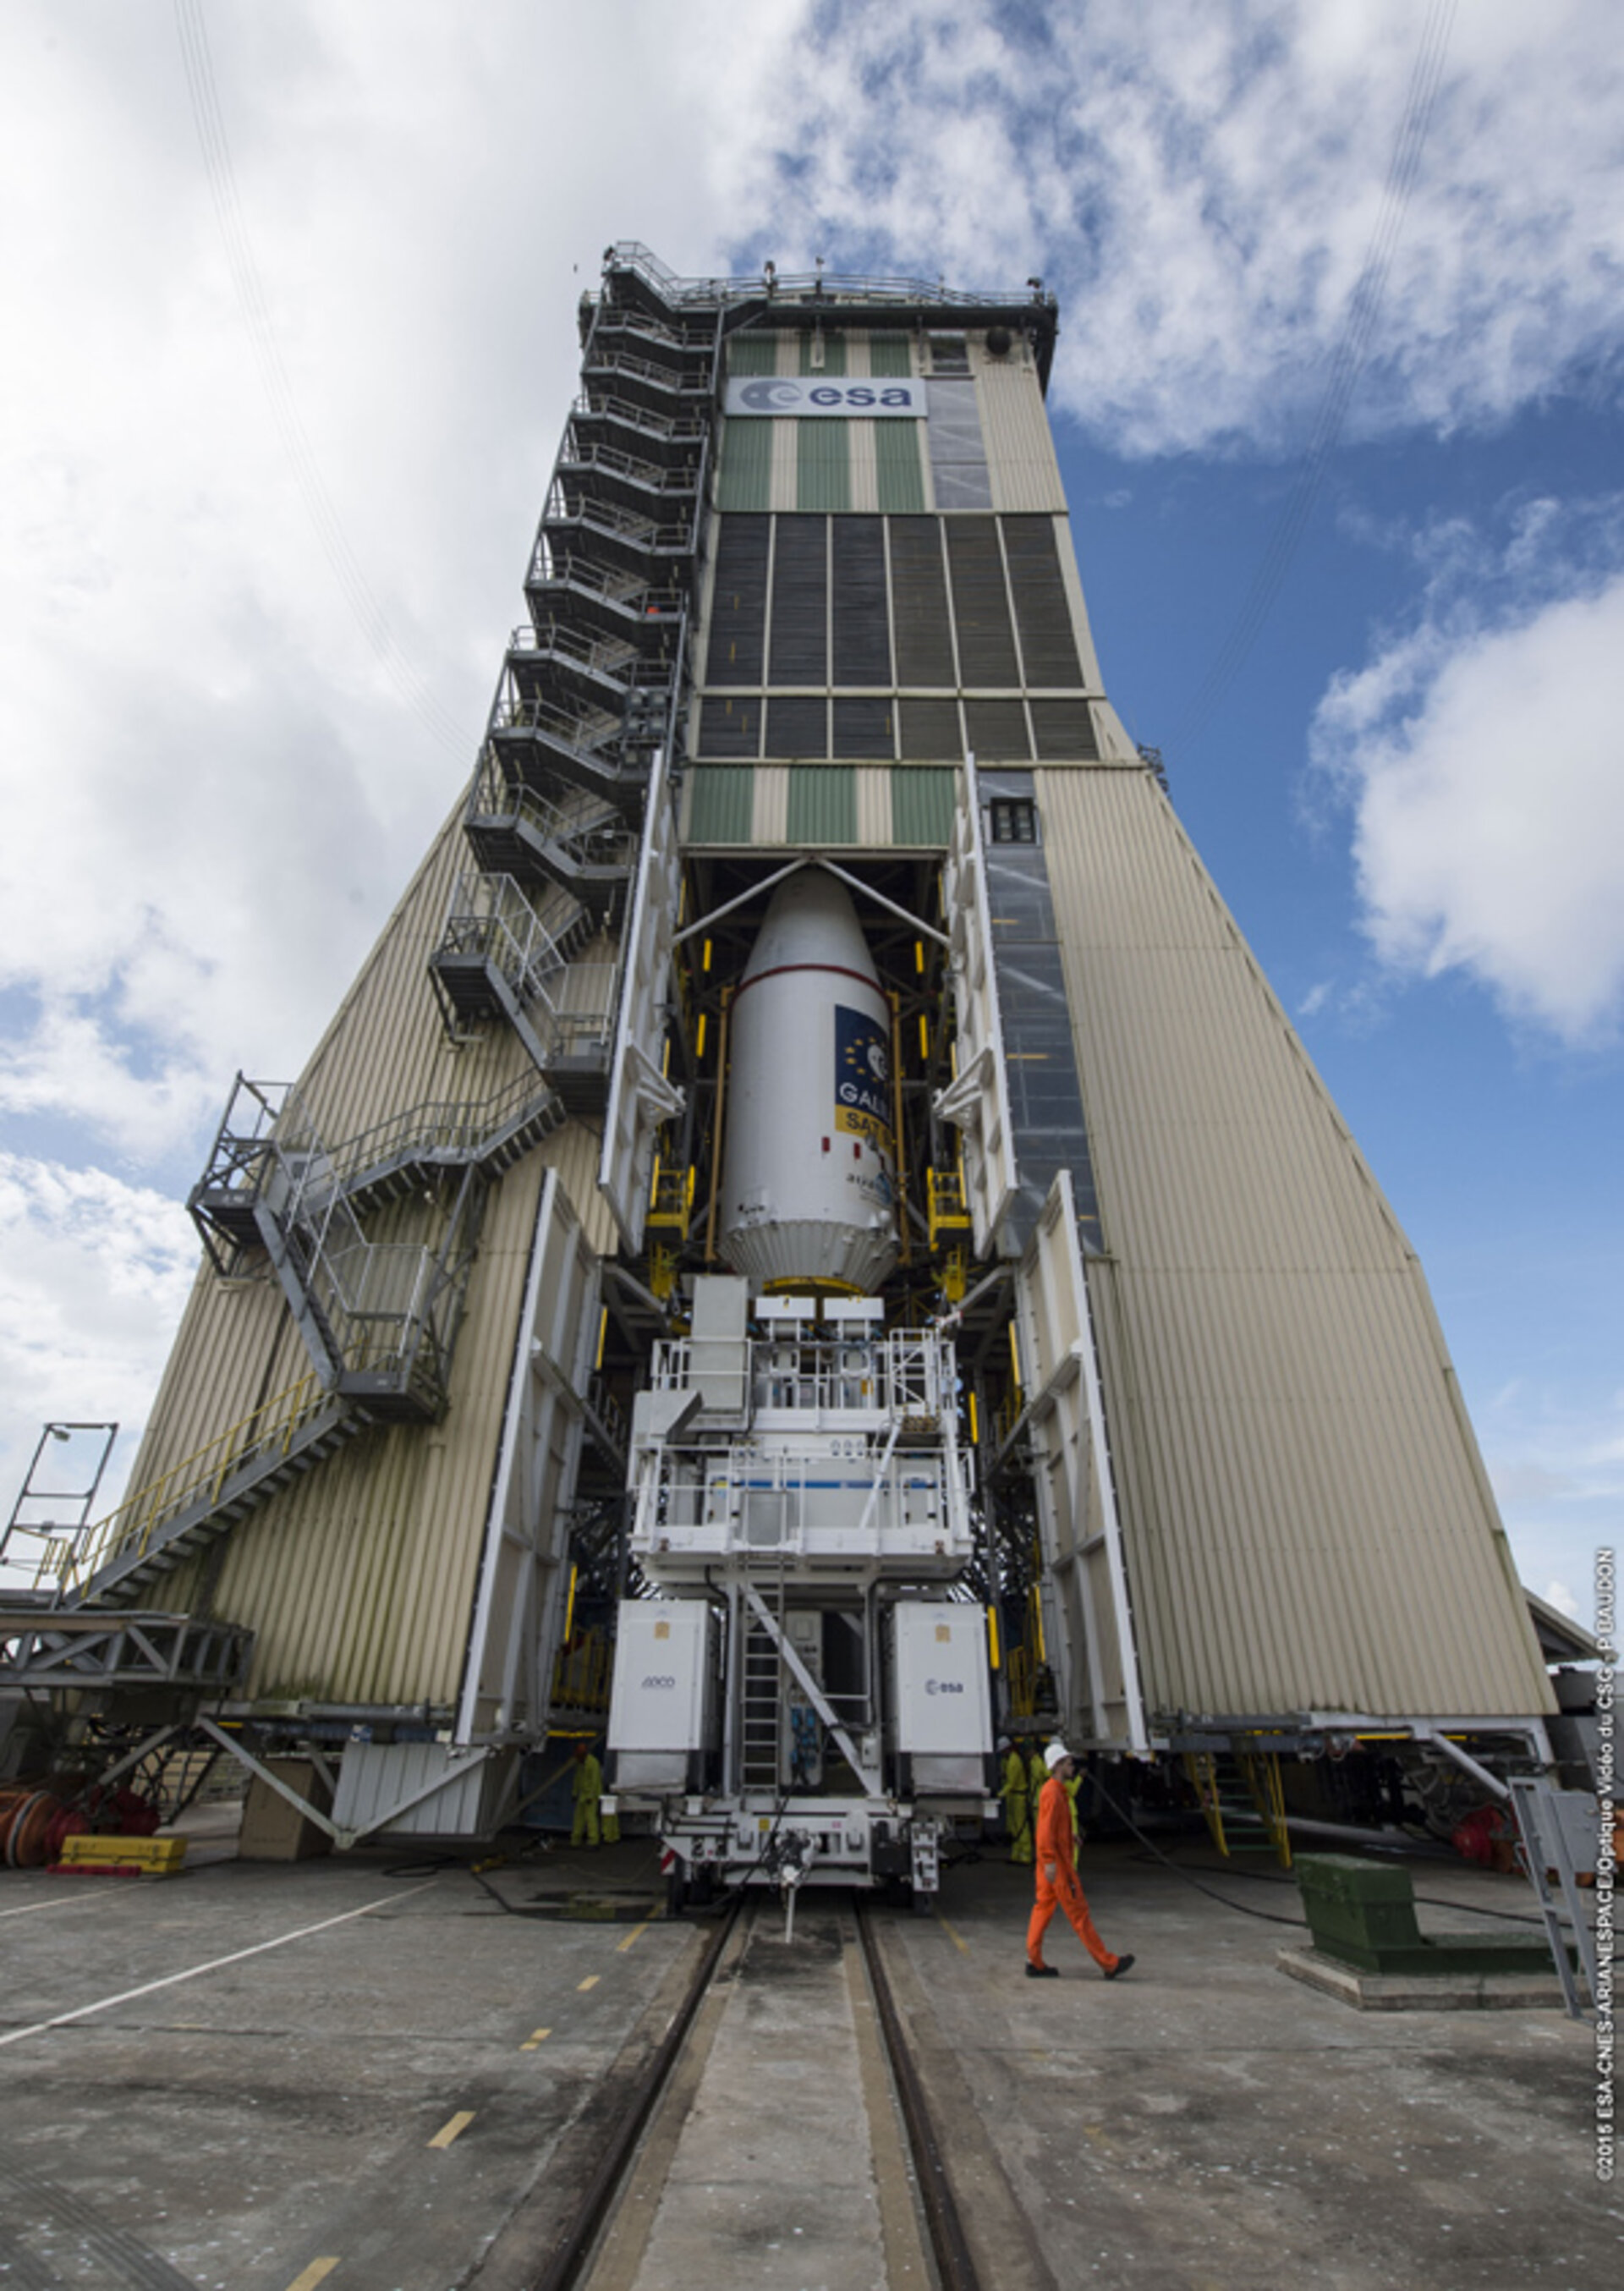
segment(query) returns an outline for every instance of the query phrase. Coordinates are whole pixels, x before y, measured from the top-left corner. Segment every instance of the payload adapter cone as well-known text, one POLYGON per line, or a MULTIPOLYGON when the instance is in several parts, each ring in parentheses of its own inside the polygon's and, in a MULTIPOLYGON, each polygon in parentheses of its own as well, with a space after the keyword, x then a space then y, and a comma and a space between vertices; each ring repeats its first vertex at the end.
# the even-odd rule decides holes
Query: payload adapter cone
POLYGON ((898 1256, 891 1013, 850 897, 836 878, 809 866, 785 880, 774 896, 733 1001, 720 1246, 727 1261, 757 1290, 815 1286, 870 1293, 884 1281, 898 1256))

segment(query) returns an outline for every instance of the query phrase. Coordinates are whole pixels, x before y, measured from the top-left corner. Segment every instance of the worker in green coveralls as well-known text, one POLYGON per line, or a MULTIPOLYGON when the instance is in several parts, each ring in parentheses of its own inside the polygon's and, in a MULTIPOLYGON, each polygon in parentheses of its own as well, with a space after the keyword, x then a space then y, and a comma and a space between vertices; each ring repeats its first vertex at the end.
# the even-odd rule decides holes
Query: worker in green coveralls
POLYGON ((1003 1759, 1000 1792, 1003 1802, 1007 1832, 1010 1845, 1009 1860, 1014 1863, 1030 1863, 1034 1856, 1025 1758, 1007 1736, 1000 1736, 997 1748, 1003 1759))
POLYGON ((575 1748, 575 1767, 573 1786, 574 1814, 571 1841, 572 1846, 599 1847, 601 1837, 599 1803, 602 1793, 602 1772, 599 1761, 584 1742, 577 1742, 575 1748))

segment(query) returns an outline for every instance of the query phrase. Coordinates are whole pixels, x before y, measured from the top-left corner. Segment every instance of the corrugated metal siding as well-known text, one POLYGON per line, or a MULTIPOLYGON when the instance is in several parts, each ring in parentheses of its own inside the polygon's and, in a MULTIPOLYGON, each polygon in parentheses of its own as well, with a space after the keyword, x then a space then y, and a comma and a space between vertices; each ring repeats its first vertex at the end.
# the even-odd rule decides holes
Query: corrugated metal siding
POLYGON ((1016 688, 1020 684, 1001 551, 996 521, 990 518, 948 518, 944 522, 952 580, 955 628, 962 685, 967 687, 1016 688))
POLYGON ((888 848, 893 841, 889 768, 858 768, 854 774, 856 801, 856 842, 864 849, 888 848))
POLYGON ((969 699, 964 703, 966 747, 979 763, 1028 759, 1032 752, 1024 704, 1019 699, 969 699))
POLYGON ((776 519, 771 605, 772 619, 768 683, 777 686, 824 686, 828 681, 828 596, 827 577, 828 518, 821 516, 794 516, 776 519))
MULTIPOLYGON (((449 1411, 437 1427, 374 1427, 247 1516, 227 1545, 212 1595, 213 1612, 256 1631, 253 1693, 366 1701, 449 1701, 458 1682, 490 1478, 542 1170, 555 1161, 594 1247, 610 1244, 610 1221, 595 1187, 598 1140, 574 1124, 509 1170, 489 1196, 453 1370, 449 1411)), ((324 1138, 335 1147, 394 1113, 428 1100, 478 1103, 527 1070, 524 1049, 506 1028, 459 1052, 446 1041, 426 975, 454 872, 464 864, 459 802, 299 1081, 301 1095, 324 1138)), ((310 1364, 280 1292, 269 1282, 225 1284, 205 1271, 190 1298, 136 1469, 135 1485, 149 1483, 306 1373, 310 1364)), ((367 1221, 370 1238, 421 1237, 428 1231, 421 1205, 408 1201, 367 1221)), ((181 1604, 198 1593, 209 1559, 179 1574, 163 1595, 181 1604)))
POLYGON ((803 417, 792 424, 797 435, 797 508, 801 510, 845 511, 851 507, 848 423, 843 417, 803 417))
POLYGON ((773 374, 778 371, 779 355, 779 337, 775 334, 738 333, 729 337, 727 352, 728 370, 730 375, 773 374))
POLYGON ((840 687, 889 687, 892 682, 890 639, 888 615, 885 535, 880 518, 849 516, 837 518, 832 528, 832 683, 840 687))
POLYGON ((847 343, 844 335, 826 334, 822 337, 823 359, 821 365, 815 363, 813 352, 816 335, 810 332, 800 334, 799 342, 799 372, 801 377, 809 378, 820 373, 829 375, 843 377, 847 372, 847 343))
POLYGON ((997 360, 980 358, 977 375, 982 425, 991 473, 993 506, 1002 510, 1065 513, 1065 500, 1036 367, 1016 358, 997 360))
MULTIPOLYGON (((912 372, 910 338, 904 334, 871 333, 868 338, 868 369, 871 375, 909 379, 912 372)), ((901 427, 901 423, 885 423, 884 428, 901 427)))
POLYGON ((696 767, 687 774, 688 820, 685 840, 698 843, 746 844, 752 840, 755 773, 749 768, 696 767))
POLYGON ((776 759, 824 759, 829 754, 828 703, 823 695, 792 695, 770 697, 767 703, 765 753, 776 759))
POLYGON ((1065 584, 1061 576, 1054 521, 1048 517, 1010 516, 1001 521, 1009 581, 1026 686, 1030 688, 1066 688, 1082 686, 1082 677, 1065 584))
POLYGON ((856 808, 854 773, 849 767, 827 765, 820 767, 789 767, 786 840, 794 845, 851 844, 856 840, 856 808))
POLYGON ((793 512, 799 507, 799 431, 801 425, 798 418, 775 421, 771 486, 771 506, 777 512, 793 512))
POLYGON ((757 686, 763 680, 768 567, 771 543, 771 519, 764 515, 721 516, 713 525, 714 577, 712 584, 703 682, 710 686, 757 686))
POLYGON ((697 752, 703 757, 753 759, 760 752, 762 705, 760 696, 726 694, 708 696, 702 704, 697 752))
POLYGON ((758 844, 781 844, 787 840, 788 792, 790 767, 784 765, 764 765, 757 771, 752 840, 758 844))
POLYGON ((934 760, 961 757, 964 752, 964 740, 961 727, 959 702, 951 699, 904 698, 898 703, 900 716, 900 754, 906 759, 934 760))
POLYGON ((1467 1716, 1548 1708, 1546 1679, 1419 1265, 1311 1064, 1165 800, 1141 772, 1084 770, 1036 775, 1110 1260, 1092 1270, 1143 1675, 1151 1708, 1234 1713, 1306 1708, 1467 1716))
POLYGON ((871 515, 881 509, 876 461, 876 433, 892 426, 909 426, 853 418, 846 422, 848 437, 850 510, 871 515))
POLYGON ((894 754, 893 703, 888 696, 878 695, 871 696, 841 696, 832 700, 831 753, 837 758, 863 760, 888 759, 894 754))
POLYGON ((888 419, 868 423, 872 438, 876 469, 876 502, 881 512, 909 513, 924 511, 927 508, 920 440, 921 424, 904 419, 888 419))
POLYGON ((769 419, 734 415, 724 423, 718 504, 722 511, 766 511, 771 507, 771 476, 774 422, 769 419))
POLYGON ((941 521, 933 516, 894 518, 889 528, 897 679, 900 686, 953 688, 957 686, 943 552, 941 521))
POLYGON ((891 838, 897 846, 945 846, 950 840, 958 775, 951 768, 927 767, 897 768, 891 772, 891 838))

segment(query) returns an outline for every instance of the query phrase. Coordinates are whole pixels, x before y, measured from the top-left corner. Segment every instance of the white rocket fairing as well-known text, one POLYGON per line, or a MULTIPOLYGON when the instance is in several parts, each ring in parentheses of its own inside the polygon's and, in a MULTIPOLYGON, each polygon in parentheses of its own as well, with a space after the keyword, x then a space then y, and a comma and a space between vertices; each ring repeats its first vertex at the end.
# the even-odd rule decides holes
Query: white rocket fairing
POLYGON ((805 868, 782 883, 774 896, 732 1005, 720 1237, 723 1257, 754 1286, 819 1282, 871 1292, 886 1278, 897 1256, 890 1012, 850 898, 838 880, 821 869, 805 868))

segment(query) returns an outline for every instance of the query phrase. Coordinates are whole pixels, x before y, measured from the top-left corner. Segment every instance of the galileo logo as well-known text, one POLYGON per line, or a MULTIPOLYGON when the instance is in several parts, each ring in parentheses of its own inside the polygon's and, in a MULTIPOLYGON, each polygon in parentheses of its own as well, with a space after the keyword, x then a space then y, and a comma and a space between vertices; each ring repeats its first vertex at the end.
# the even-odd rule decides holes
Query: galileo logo
POLYGON ((731 379, 727 386, 725 411, 731 414, 789 416, 925 417, 923 386, 911 382, 819 381, 776 377, 731 379))
POLYGON ((642 1691, 674 1691, 677 1682, 673 1676, 646 1676, 642 1682, 642 1691))

